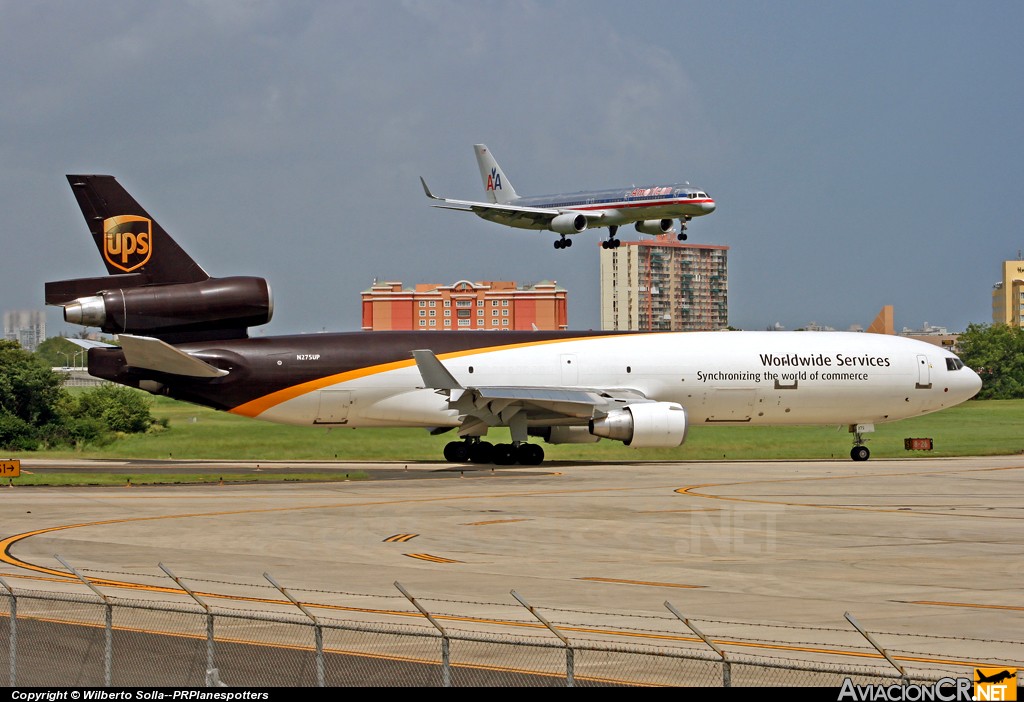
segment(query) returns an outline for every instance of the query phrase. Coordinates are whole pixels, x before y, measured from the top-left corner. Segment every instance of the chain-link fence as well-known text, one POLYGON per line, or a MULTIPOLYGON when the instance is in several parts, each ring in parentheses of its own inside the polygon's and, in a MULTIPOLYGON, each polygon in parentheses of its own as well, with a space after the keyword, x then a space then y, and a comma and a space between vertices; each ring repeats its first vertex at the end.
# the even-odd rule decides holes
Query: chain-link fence
POLYGON ((0 577, 0 661, 12 687, 99 686, 197 687, 222 685, 252 687, 380 686, 393 687, 473 686, 532 687, 561 686, 840 686, 847 678, 860 685, 910 681, 929 684, 948 676, 971 677, 967 666, 909 672, 874 642, 849 660, 874 659, 869 666, 816 660, 809 645, 804 659, 743 655, 726 651, 671 607, 682 629, 696 634, 687 638, 645 634, 643 640, 662 638, 668 643, 627 645, 587 638, 579 625, 566 626, 577 637, 573 639, 520 598, 522 618, 506 621, 516 633, 451 629, 452 616, 435 616, 399 586, 414 609, 403 623, 384 623, 323 617, 311 612, 317 605, 303 604, 277 585, 297 609, 292 612, 243 611, 212 606, 194 592, 192 601, 154 601, 112 597, 94 588, 94 594, 16 590, 0 577))

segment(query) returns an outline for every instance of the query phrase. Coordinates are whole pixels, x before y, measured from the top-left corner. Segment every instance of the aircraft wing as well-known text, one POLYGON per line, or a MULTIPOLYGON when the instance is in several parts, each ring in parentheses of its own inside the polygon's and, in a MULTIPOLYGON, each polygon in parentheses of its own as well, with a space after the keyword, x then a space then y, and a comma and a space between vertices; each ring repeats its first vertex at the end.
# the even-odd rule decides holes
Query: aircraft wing
POLYGON ((515 432, 516 427, 563 425, 584 425, 591 419, 603 417, 612 411, 630 404, 652 402, 639 391, 629 388, 616 388, 612 389, 544 386, 462 386, 430 350, 415 350, 413 354, 425 385, 448 397, 448 407, 458 412, 464 418, 459 434, 470 434, 479 426, 509 426, 515 432))
POLYGON ((595 224, 603 218, 604 214, 570 209, 542 208, 527 207, 505 204, 458 200, 445 198, 434 195, 421 176, 422 186, 428 198, 442 202, 443 204, 431 205, 438 208, 473 212, 484 219, 505 225, 522 227, 524 223, 529 223, 534 228, 546 229, 556 216, 570 212, 581 214, 587 218, 589 224, 595 224))

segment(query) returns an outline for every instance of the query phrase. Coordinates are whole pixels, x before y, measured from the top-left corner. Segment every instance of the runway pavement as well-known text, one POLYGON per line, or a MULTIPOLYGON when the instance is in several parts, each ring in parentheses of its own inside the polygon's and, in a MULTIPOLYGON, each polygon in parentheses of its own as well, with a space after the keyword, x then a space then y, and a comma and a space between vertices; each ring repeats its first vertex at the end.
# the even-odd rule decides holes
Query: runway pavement
MULTIPOLYGON (((68 577, 56 554, 89 577, 106 579, 103 589, 117 596, 168 598, 167 593, 123 592, 118 585, 174 586, 160 564, 220 606, 294 611, 270 585, 265 572, 306 602, 316 602, 332 615, 386 621, 416 612, 396 588, 396 581, 430 609, 455 615, 475 630, 499 630, 507 619, 530 619, 512 591, 559 625, 604 627, 603 632, 674 626, 667 601, 720 641, 747 645, 860 640, 844 614, 905 652, 1024 663, 1024 456, 853 461, 694 462, 610 464, 547 464, 537 467, 454 466, 447 464, 329 464, 338 470, 367 472, 376 479, 352 482, 113 488, 0 488, 1 577, 18 588, 88 592, 68 577)), ((255 463, 207 463, 206 471, 255 470, 255 463)), ((24 459, 25 469, 45 470, 47 465, 24 459)), ((323 470, 323 464, 303 464, 298 469, 323 470)))

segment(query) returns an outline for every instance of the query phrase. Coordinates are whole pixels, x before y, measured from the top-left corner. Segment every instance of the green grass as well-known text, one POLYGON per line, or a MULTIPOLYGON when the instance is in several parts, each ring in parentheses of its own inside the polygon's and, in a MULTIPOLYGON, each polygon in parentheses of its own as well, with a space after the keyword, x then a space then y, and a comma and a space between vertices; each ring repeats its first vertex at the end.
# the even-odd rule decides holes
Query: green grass
MULTIPOLYGON (((161 433, 127 436, 105 447, 26 453, 15 458, 200 459, 258 461, 440 461, 444 444, 456 437, 454 432, 432 437, 423 429, 331 429, 276 425, 156 397, 152 413, 169 420, 169 428, 161 433)), ((612 441, 579 445, 544 445, 547 460, 617 461, 809 459, 847 458, 853 441, 845 427, 715 427, 693 426, 686 443, 680 448, 634 450, 612 441)), ((974 401, 930 415, 877 426, 875 432, 866 436, 873 457, 991 455, 1024 453, 1024 400, 974 401), (932 452, 907 452, 902 441, 910 437, 931 437, 935 446, 932 452)), ((508 430, 493 430, 487 438, 493 442, 508 441, 508 430)))

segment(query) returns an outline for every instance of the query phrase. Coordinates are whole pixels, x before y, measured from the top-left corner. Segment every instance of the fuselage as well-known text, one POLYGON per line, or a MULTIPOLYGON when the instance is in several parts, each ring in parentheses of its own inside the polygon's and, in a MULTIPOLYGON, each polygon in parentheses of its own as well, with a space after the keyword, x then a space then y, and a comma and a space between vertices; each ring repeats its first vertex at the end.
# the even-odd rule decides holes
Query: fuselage
POLYGON ((690 426, 725 424, 768 425, 883 423, 936 411, 967 401, 980 389, 980 379, 952 353, 933 345, 900 337, 852 332, 694 332, 672 333, 534 332, 358 332, 259 338, 181 345, 189 353, 229 373, 213 381, 156 375, 125 368, 118 348, 90 351, 90 371, 96 375, 242 415, 278 423, 359 427, 416 426, 427 427, 458 426, 461 418, 433 388, 427 388, 411 355, 413 349, 431 349, 463 387, 517 386, 636 391, 651 400, 677 403, 687 410, 690 426))
MULTIPOLYGON (((600 226, 621 225, 643 220, 691 218, 711 214, 716 208, 714 200, 704 191, 685 184, 672 184, 663 186, 633 187, 559 194, 521 197, 509 203, 519 207, 572 211, 601 216, 600 226)), ((481 217, 523 228, 540 229, 544 227, 528 220, 513 220, 508 222, 498 213, 478 213, 481 217)))

